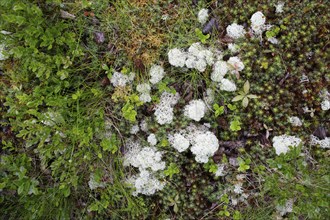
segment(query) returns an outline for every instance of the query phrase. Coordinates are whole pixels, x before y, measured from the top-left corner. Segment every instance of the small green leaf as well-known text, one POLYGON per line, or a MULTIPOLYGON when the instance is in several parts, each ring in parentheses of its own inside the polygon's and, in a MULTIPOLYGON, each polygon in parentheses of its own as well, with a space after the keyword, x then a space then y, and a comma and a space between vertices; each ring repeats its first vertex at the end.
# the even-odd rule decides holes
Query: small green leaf
POLYGON ((121 73, 126 74, 128 74, 130 70, 128 68, 124 67, 123 67, 121 71, 121 73))
POLYGON ((213 106, 215 110, 215 116, 217 117, 223 114, 224 112, 224 106, 219 107, 217 104, 213 104, 215 105, 213 106))
POLYGON ((170 177, 171 179, 174 174, 178 174, 180 171, 176 164, 174 163, 170 163, 170 164, 164 172, 165 175, 170 177))
POLYGON ((177 204, 175 202, 174 207, 174 212, 177 213, 178 213, 179 210, 177 204))
POLYGON ((228 104, 227 107, 232 111, 236 110, 236 106, 231 104, 228 104))
POLYGON ((98 211, 99 208, 98 203, 99 202, 95 202, 93 203, 88 207, 88 211, 91 211, 89 212, 94 211, 98 211))
POLYGON ((122 109, 123 117, 128 120, 132 122, 135 122, 136 120, 137 113, 134 109, 134 105, 133 105, 128 102, 127 102, 123 108, 122 109))
POLYGON ((160 144, 162 147, 166 147, 169 146, 169 143, 167 139, 162 139, 160 143, 160 144))
POLYGON ((235 96, 232 100, 234 102, 242 100, 245 96, 243 95, 239 95, 235 96))
POLYGON ((245 109, 248 105, 249 101, 247 97, 244 97, 242 101, 242 104, 245 109))
POLYGON ((229 204, 229 199, 227 194, 224 194, 220 199, 220 201, 226 203, 224 204, 229 204))
POLYGON ((268 69, 269 64, 268 63, 266 60, 265 62, 263 62, 261 63, 261 67, 264 69, 268 69))
POLYGON ((237 119, 233 121, 231 121, 230 126, 230 130, 233 131, 237 131, 241 130, 240 124, 241 125, 240 121, 237 120, 237 119))
POLYGON ((215 110, 219 109, 219 105, 215 103, 213 106, 214 110, 215 110))
POLYGON ((24 190, 24 183, 20 185, 17 190, 18 195, 22 194, 22 193, 24 190))
POLYGON ((215 164, 211 164, 209 168, 209 172, 212 173, 216 173, 218 169, 218 166, 215 164))
POLYGON ((102 67, 102 69, 108 71, 109 69, 109 67, 105 64, 103 64, 102 67))
POLYGON ((69 196, 71 192, 70 187, 67 186, 63 191, 63 193, 64 197, 68 197, 69 196))
POLYGON ((244 83, 243 90, 245 93, 246 94, 250 93, 249 92, 250 86, 250 84, 248 80, 244 83))
POLYGON ((195 32, 200 41, 204 44, 206 43, 206 40, 210 38, 210 34, 204 35, 200 29, 198 27, 197 29, 196 27, 195 32))
POLYGON ((253 99, 258 98, 258 96, 257 95, 249 94, 251 95, 247 95, 247 97, 253 99))

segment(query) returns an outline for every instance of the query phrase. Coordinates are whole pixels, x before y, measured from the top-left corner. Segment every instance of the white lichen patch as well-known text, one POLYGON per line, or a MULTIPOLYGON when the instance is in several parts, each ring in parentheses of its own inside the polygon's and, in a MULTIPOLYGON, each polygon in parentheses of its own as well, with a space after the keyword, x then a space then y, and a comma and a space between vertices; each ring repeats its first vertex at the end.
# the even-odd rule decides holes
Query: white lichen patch
POLYGON ((274 146, 277 155, 280 155, 281 153, 286 154, 289 150, 289 146, 294 147, 298 146, 302 141, 301 139, 294 136, 284 135, 280 135, 282 136, 276 136, 272 139, 273 143, 273 148, 274 146))

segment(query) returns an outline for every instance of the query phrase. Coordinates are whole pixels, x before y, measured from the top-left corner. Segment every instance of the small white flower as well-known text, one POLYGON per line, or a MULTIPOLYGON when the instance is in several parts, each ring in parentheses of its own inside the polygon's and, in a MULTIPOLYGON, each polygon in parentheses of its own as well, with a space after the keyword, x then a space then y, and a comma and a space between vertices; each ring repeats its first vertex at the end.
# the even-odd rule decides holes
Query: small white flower
POLYGON ((124 166, 126 166, 130 165, 137 168, 142 169, 146 169, 150 168, 152 171, 156 171, 165 169, 165 162, 161 160, 162 154, 162 153, 157 151, 155 147, 146 147, 140 148, 142 147, 138 144, 137 144, 126 153, 124 159, 124 166))
POLYGON ((294 116, 293 117, 289 117, 289 121, 292 125, 297 127, 302 126, 302 122, 301 121, 298 117, 294 116))
POLYGON ((227 79, 223 78, 219 84, 220 88, 220 90, 231 92, 236 91, 237 87, 236 87, 235 83, 227 79))
POLYGON ((251 18, 251 26, 253 31, 259 34, 263 31, 266 20, 266 18, 262 12, 258 11, 259 12, 254 13, 251 18))
POLYGON ((133 77, 129 77, 133 75, 132 74, 130 75, 126 75, 122 73, 118 72, 114 72, 114 73, 111 78, 110 82, 112 83, 114 87, 120 87, 118 86, 122 87, 127 85, 126 84, 134 79, 134 75, 133 77))
POLYGON ((130 178, 129 178, 127 182, 133 185, 134 185, 135 189, 136 189, 134 193, 133 191, 133 195, 136 196, 140 193, 146 195, 152 195, 157 191, 161 190, 164 188, 165 184, 161 182, 157 179, 155 178, 154 174, 146 170, 141 170, 141 172, 137 175, 133 176, 130 178))
POLYGON ((4 35, 8 35, 12 34, 12 32, 4 31, 6 30, 1 30, 0 33, 4 35))
POLYGON ((244 192, 242 188, 242 184, 243 183, 239 182, 235 184, 234 187, 234 193, 238 194, 242 194, 244 192))
POLYGON ((214 92, 211 88, 207 88, 206 93, 205 97, 204 95, 204 100, 207 105, 211 105, 214 101, 214 92))
POLYGON ((173 109, 171 106, 166 105, 161 108, 156 108, 155 112, 156 120, 159 124, 163 125, 166 124, 170 124, 173 120, 174 116, 173 109))
POLYGON ((321 140, 317 137, 313 135, 311 135, 310 138, 310 144, 313 146, 318 145, 322 148, 327 149, 325 148, 330 148, 330 139, 329 137, 325 137, 325 138, 321 140))
POLYGON ((326 111, 330 109, 330 93, 325 89, 323 89, 320 93, 320 97, 322 100, 321 105, 321 109, 324 111, 326 111))
POLYGON ((214 64, 213 68, 213 72, 211 74, 211 80, 215 82, 221 82, 221 81, 228 71, 228 66, 226 62, 224 61, 218 61, 214 64))
POLYGON ((215 60, 214 57, 214 56, 213 52, 207 49, 203 49, 205 50, 200 51, 198 55, 198 57, 204 60, 205 60, 208 65, 213 65, 215 60))
POLYGON ((90 177, 88 184, 90 189, 93 190, 97 188, 103 188, 107 185, 103 182, 96 181, 96 176, 93 172, 92 174, 91 172, 90 177))
POLYGON ((199 61, 198 59, 196 63, 195 66, 196 64, 195 68, 200 72, 204 72, 207 66, 207 64, 205 60, 203 59, 199 59, 199 61))
POLYGON ((178 101, 180 97, 178 93, 174 94, 169 93, 167 92, 163 92, 162 96, 161 94, 160 102, 161 103, 157 104, 155 111, 156 120, 159 124, 163 125, 164 124, 169 124, 173 121, 174 115, 173 111, 173 107, 178 101))
POLYGON ((226 29, 228 36, 234 39, 238 39, 239 38, 244 37, 245 33, 246 33, 243 26, 241 25, 239 25, 235 23, 232 24, 226 27, 226 29))
POLYGON ((216 177, 223 176, 225 176, 225 170, 224 172, 225 165, 223 164, 218 164, 217 166, 218 168, 215 174, 216 177))
POLYGON ((187 60, 185 62, 186 67, 191 69, 195 69, 196 68, 196 64, 197 60, 196 56, 189 54, 187 56, 187 60))
POLYGON ((205 104, 202 100, 198 99, 200 100, 191 100, 188 105, 185 106, 184 111, 184 115, 187 117, 196 121, 200 121, 204 116, 207 109, 205 104))
POLYGON ((153 146, 157 144, 157 139, 155 134, 151 133, 148 137, 147 140, 149 143, 149 144, 153 146))
POLYGON ((192 55, 196 57, 200 57, 199 56, 200 51, 201 51, 205 50, 204 46, 199 42, 195 42, 197 43, 193 43, 188 49, 188 54, 192 55))
POLYGON ((232 70, 237 71, 242 71, 245 67, 242 61, 236 56, 234 57, 230 57, 228 61, 227 62, 227 63, 232 70))
POLYGON ((275 45, 279 43, 278 39, 274 37, 269 38, 267 39, 270 43, 275 44, 275 45))
POLYGON ((0 45, 0 60, 6 60, 7 58, 3 53, 3 52, 5 49, 5 45, 1 44, 0 45))
POLYGON ((165 72, 162 66, 158 65, 153 65, 150 70, 150 75, 151 77, 149 81, 153 84, 157 84, 158 82, 162 80, 165 75, 165 72))
POLYGON ((146 103, 150 102, 152 99, 149 93, 142 93, 141 95, 140 93, 139 99, 141 102, 146 103))
POLYGON ((231 202, 233 206, 236 206, 238 203, 238 199, 233 197, 231 197, 231 202))
POLYGON ((218 140, 215 135, 212 132, 208 131, 207 132, 199 134, 197 134, 193 140, 193 142, 192 146, 190 150, 195 156, 195 160, 200 163, 207 163, 209 159, 209 157, 213 156, 218 149, 219 148, 219 144, 218 140))
POLYGON ((176 133, 172 136, 171 134, 169 137, 169 141, 172 146, 181 153, 182 152, 189 148, 189 146, 190 144, 188 139, 187 139, 182 135, 178 133, 176 133))
POLYGON ((198 20, 202 25, 205 24, 208 19, 209 16, 208 11, 208 10, 204 8, 200 10, 198 14, 198 20))
POLYGON ((239 50, 240 50, 238 45, 233 43, 229 43, 228 45, 228 49, 233 53, 239 52, 239 50))
POLYGON ((131 127, 130 134, 137 134, 139 130, 140 130, 138 125, 134 125, 131 127))
POLYGON ((294 203, 293 199, 288 199, 290 200, 287 200, 286 204, 283 206, 278 205, 276 208, 278 212, 279 212, 281 216, 285 216, 284 215, 293 211, 293 201, 294 203))
POLYGON ((274 146, 277 155, 279 155, 282 153, 286 154, 289 150, 289 146, 295 147, 299 145, 302 141, 301 139, 294 136, 282 135, 280 136, 276 136, 272 139, 273 143, 273 148, 274 146))
POLYGON ((161 19, 165 21, 168 20, 169 16, 168 14, 163 14, 165 15, 162 15, 161 19))
POLYGON ((140 124, 140 127, 142 131, 147 132, 148 130, 148 125, 146 120, 142 120, 140 124))
POLYGON ((146 83, 142 83, 144 84, 139 84, 136 86, 136 90, 141 93, 149 93, 151 89, 150 85, 146 83))
POLYGON ((179 67, 184 67, 187 56, 186 53, 177 48, 173 48, 175 49, 171 49, 168 53, 168 56, 169 62, 172 66, 179 67))
POLYGON ((321 103, 321 109, 324 111, 326 111, 330 109, 330 100, 323 100, 321 103))
POLYGON ((135 77, 135 73, 134 72, 130 72, 128 75, 128 79, 130 83, 131 82, 133 81, 135 77))
POLYGON ((275 6, 276 8, 275 12, 278 13, 282 13, 283 12, 283 8, 285 4, 285 2, 280 2, 282 1, 278 2, 279 3, 275 6))

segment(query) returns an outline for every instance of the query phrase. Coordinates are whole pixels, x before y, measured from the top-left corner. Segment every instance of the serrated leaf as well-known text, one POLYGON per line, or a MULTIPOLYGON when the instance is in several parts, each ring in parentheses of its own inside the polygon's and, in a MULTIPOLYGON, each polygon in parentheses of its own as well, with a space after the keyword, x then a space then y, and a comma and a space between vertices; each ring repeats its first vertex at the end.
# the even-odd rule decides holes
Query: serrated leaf
POLYGON ((247 94, 249 93, 250 85, 250 84, 248 80, 244 83, 243 89, 246 95, 247 94))
POLYGON ((243 95, 239 95, 235 96, 232 100, 234 102, 242 100, 245 96, 243 95))
POLYGON ((242 104, 244 108, 248 106, 249 101, 247 97, 244 97, 242 101, 242 104))

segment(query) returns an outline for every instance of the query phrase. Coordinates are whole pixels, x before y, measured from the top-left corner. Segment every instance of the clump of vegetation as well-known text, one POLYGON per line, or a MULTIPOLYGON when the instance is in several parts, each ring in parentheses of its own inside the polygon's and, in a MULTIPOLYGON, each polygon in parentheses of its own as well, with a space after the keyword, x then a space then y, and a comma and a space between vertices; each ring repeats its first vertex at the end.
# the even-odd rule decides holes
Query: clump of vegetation
POLYGON ((194 1, 174 0, 165 1, 125 0, 107 1, 4 1, 0 1, 0 110, 1 137, 0 185, 1 217, 7 219, 27 218, 32 219, 215 219, 329 219, 329 213, 329 116, 330 102, 328 64, 329 45, 328 3, 324 1, 267 1, 194 1))

